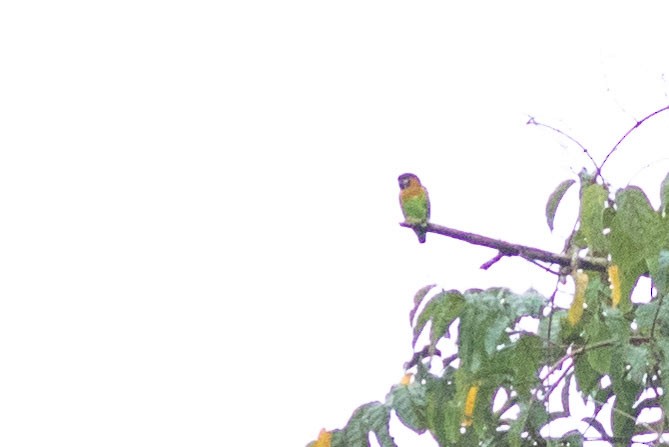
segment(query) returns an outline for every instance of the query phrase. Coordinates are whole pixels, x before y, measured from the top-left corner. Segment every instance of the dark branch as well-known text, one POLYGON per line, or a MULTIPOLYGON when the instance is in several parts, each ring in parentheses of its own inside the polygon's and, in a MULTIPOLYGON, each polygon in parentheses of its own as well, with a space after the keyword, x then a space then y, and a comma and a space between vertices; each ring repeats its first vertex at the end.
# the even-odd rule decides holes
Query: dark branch
POLYGON ((427 357, 431 357, 434 355, 441 356, 441 351, 437 349, 430 350, 430 346, 425 346, 422 350, 415 352, 410 360, 404 364, 404 369, 407 370, 415 366, 425 358, 427 357))
POLYGON ((480 266, 480 269, 487 270, 493 265, 501 260, 501 259, 506 255, 501 252, 500 251, 497 255, 480 266))
MULTIPOLYGON (((431 223, 428 223, 424 228, 428 232, 439 234, 476 245, 483 246, 498 250, 500 253, 494 259, 500 256, 518 256, 531 261, 540 261, 567 267, 572 266, 572 260, 570 256, 562 254, 557 254, 540 249, 523 245, 508 242, 450 228, 431 223)), ((584 269, 605 272, 609 264, 608 260, 604 258, 583 257, 578 260, 578 266, 584 269)), ((424 227, 403 222, 399 225, 409 228, 422 228, 424 227)))

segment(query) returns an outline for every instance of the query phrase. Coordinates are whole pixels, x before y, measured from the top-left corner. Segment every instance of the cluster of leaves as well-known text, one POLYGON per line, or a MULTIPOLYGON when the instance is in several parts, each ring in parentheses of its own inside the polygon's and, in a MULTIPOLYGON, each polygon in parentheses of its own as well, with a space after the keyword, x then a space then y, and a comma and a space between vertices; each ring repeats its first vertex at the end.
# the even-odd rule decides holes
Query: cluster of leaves
MULTIPOLYGON (((466 396, 473 385, 477 387, 476 402, 491 400, 496 390, 502 387, 512 393, 529 398, 533 387, 539 385, 535 374, 542 359, 541 340, 537 335, 529 333, 512 334, 507 329, 515 326, 521 318, 527 316, 538 318, 546 300, 534 291, 519 295, 504 289, 472 290, 461 293, 457 291, 443 291, 432 297, 419 314, 415 315, 430 288, 425 288, 416 295, 416 303, 412 315, 414 322, 414 343, 430 322, 429 347, 423 352, 427 355, 437 352, 436 344, 447 335, 450 326, 459 322, 459 334, 468 334, 457 339, 460 355, 460 366, 456 368, 448 363, 438 375, 431 373, 426 362, 418 361, 415 381, 393 386, 384 403, 374 402, 363 405, 355 411, 344 429, 332 431, 331 446, 369 446, 368 435, 373 431, 382 447, 396 446, 387 429, 391 411, 395 411, 398 417, 406 426, 419 433, 429 430, 442 445, 454 445, 461 438, 460 427, 465 417, 466 396)), ((490 427, 497 426, 502 415, 500 411, 493 413, 490 406, 475 404, 469 416, 478 435, 483 435, 490 427), (486 425, 477 422, 486 420, 486 425)), ((532 425, 538 429, 546 420, 542 411, 534 413, 532 425)), ((492 431, 489 435, 500 436, 492 431)))
MULTIPOLYGON (((660 210, 654 210, 645 193, 639 187, 631 186, 618 190, 613 199, 606 186, 594 182, 594 177, 582 174, 581 179, 579 229, 570 241, 571 248, 577 250, 588 249, 590 256, 609 257, 612 265, 618 266, 621 276, 621 311, 626 312, 631 310, 630 294, 641 275, 657 276, 660 250, 668 248, 669 242, 669 221, 666 216, 669 205, 669 176, 662 182, 660 210)), ((573 184, 574 180, 567 180, 559 185, 549 199, 546 210, 548 223, 552 230, 553 221, 558 204, 568 188, 573 184)))
MULTIPOLYGON (((330 431, 309 446, 369 446, 369 435, 373 432, 382 447, 396 446, 389 430, 389 420, 393 411, 404 425, 418 433, 429 432, 440 446, 484 445, 507 446, 540 446, 548 443, 541 429, 557 417, 572 416, 567 404, 559 413, 550 408, 549 399, 561 383, 574 383, 577 388, 562 387, 563 393, 574 388, 581 398, 594 404, 596 417, 607 404, 613 407, 609 421, 611 432, 592 415, 586 417, 587 424, 605 440, 618 445, 630 445, 634 436, 652 433, 658 441, 669 421, 664 415, 651 425, 638 419, 644 409, 661 408, 663 415, 669 413, 669 393, 664 391, 663 379, 669 369, 669 297, 669 204, 669 174, 662 184, 660 209, 654 210, 642 189, 630 186, 611 194, 606 185, 595 182, 595 176, 583 175, 581 179, 579 224, 566 245, 575 262, 560 273, 574 277, 577 287, 571 310, 556 308, 551 297, 545 297, 532 290, 520 295, 500 287, 486 290, 442 291, 427 298, 433 287, 426 287, 417 293, 411 315, 414 349, 419 339, 427 339, 427 346, 416 350, 418 358, 407 365, 415 374, 414 379, 393 386, 384 401, 365 404, 356 409, 344 429, 330 431), (648 276, 652 283, 650 300, 633 303, 631 296, 641 276, 648 276), (609 269, 582 271, 577 260, 585 255, 609 260, 609 269), (458 354, 445 358, 441 356, 440 345, 454 343, 458 354)), ((565 181, 550 196, 546 210, 551 229, 559 202, 574 181, 565 181)), ((566 445, 580 445, 584 439, 580 433, 572 431, 559 440, 566 445)))

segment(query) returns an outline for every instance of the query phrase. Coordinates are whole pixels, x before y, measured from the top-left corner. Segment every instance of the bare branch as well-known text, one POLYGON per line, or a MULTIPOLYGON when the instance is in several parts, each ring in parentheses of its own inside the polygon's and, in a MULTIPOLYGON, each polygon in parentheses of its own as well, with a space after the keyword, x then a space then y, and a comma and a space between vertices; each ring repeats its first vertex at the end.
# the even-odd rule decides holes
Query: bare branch
MULTIPOLYGON (((409 228, 423 228, 428 232, 439 234, 466 242, 475 245, 483 246, 495 249, 500 252, 494 259, 503 256, 518 256, 530 261, 540 261, 567 267, 572 266, 572 260, 570 256, 562 254, 557 254, 536 248, 491 238, 473 233, 466 232, 431 223, 423 227, 404 222, 399 225, 409 228)), ((584 269, 605 272, 609 264, 608 260, 604 258, 583 257, 578 259, 578 266, 584 269)))
POLYGON ((501 260, 505 255, 504 253, 500 252, 499 251, 497 255, 480 266, 480 269, 486 270, 490 268, 493 265, 501 260))
POLYGON ((547 128, 565 137, 570 140, 578 146, 586 155, 590 160, 595 168, 597 168, 597 164, 586 147, 577 140, 571 136, 561 130, 549 125, 536 121, 534 117, 530 117, 526 124, 530 125, 530 124, 547 128))
POLYGON ((612 154, 616 151, 618 147, 634 130, 640 126, 646 121, 656 115, 664 111, 669 110, 669 105, 668 105, 658 110, 657 110, 636 122, 636 124, 629 129, 618 141, 609 152, 604 159, 601 164, 597 167, 596 174, 598 176, 601 178, 601 171, 604 165, 612 154))
POLYGON ((415 352, 410 360, 404 364, 404 369, 407 370, 415 366, 425 358, 435 356, 441 356, 441 351, 434 349, 434 352, 430 352, 430 346, 425 346, 422 350, 415 352))

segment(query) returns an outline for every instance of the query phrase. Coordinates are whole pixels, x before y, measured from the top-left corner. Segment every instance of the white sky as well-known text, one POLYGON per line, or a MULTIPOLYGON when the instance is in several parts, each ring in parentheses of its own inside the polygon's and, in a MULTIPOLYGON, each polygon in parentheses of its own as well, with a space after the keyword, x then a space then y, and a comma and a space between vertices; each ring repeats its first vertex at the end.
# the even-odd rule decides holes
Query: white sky
MULTIPOLYGON (((558 252, 572 224, 568 201, 558 213, 556 236, 548 232, 543 213, 548 193, 588 161, 576 148, 548 130, 525 125, 529 114, 578 138, 599 161, 634 121, 669 103, 665 10, 613 2, 556 2, 450 2, 342 1, 140 2, 5 2, 0 7, 0 349, 0 445, 138 446, 305 445, 323 428, 341 428, 358 405, 382 398, 402 376, 402 363, 411 357, 408 317, 414 291, 431 282, 445 288, 509 286, 520 292, 532 286, 549 293, 554 279, 518 259, 504 260, 485 273, 477 267, 496 253, 430 234, 421 246, 411 231, 401 227, 396 176, 405 171, 418 174, 431 192, 433 222, 558 252)), ((621 146, 605 173, 614 185, 641 184, 657 205, 657 186, 668 170, 669 113, 649 122, 621 146)), ((435 445, 396 430, 399 445, 435 445)))

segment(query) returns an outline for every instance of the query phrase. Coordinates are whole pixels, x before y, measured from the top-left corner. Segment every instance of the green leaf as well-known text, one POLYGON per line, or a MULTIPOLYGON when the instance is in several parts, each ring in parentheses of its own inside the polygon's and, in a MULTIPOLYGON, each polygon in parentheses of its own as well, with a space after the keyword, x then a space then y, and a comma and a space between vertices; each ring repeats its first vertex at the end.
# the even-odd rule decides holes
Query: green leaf
POLYGON ((562 437, 558 445, 562 447, 581 447, 583 444, 583 436, 579 433, 570 432, 562 437))
MULTIPOLYGON (((621 233, 634 239, 632 246, 642 252, 648 253, 650 248, 654 247, 654 243, 657 242, 659 215, 653 210, 647 196, 639 187, 631 186, 617 191, 616 196, 617 212, 613 220, 617 225, 616 230, 622 230, 621 233)), ((638 256, 639 260, 644 256, 638 256)))
POLYGON ((668 414, 669 410, 669 393, 665 393, 661 396, 660 401, 664 414, 668 414))
POLYGON ((657 262, 649 262, 650 272, 653 282, 658 291, 659 295, 667 295, 669 292, 669 250, 663 249, 659 253, 657 262))
POLYGON ((331 439, 331 447, 347 447, 347 443, 345 430, 337 429, 331 431, 332 436, 331 439))
POLYGON ((534 317, 540 317, 543 307, 547 302, 546 296, 545 297, 535 290, 531 289, 521 294, 515 294, 506 289, 502 289, 503 293, 500 297, 506 313, 511 320, 516 321, 520 318, 525 316, 534 317))
POLYGON ((426 386, 417 382, 406 385, 398 385, 394 386, 389 395, 386 402, 396 413, 399 420, 406 426, 415 432, 421 434, 427 429, 426 410, 426 395, 425 397, 426 386))
POLYGON ((413 324, 415 315, 420 305, 425 297, 436 285, 428 285, 420 289, 416 293, 414 297, 414 306, 410 312, 409 317, 410 315, 410 324, 414 325, 413 324))
MULTIPOLYGON (((657 341, 656 346, 659 353, 659 366, 662 371, 669 371, 669 338, 663 337, 657 341)), ((663 393, 661 400, 661 404, 663 408, 665 414, 669 414, 669 393, 663 393)))
POLYGON ((550 195, 546 205, 546 216, 548 227, 552 232, 554 228, 554 220, 558 206, 566 192, 576 181, 572 179, 568 179, 560 183, 556 188, 550 195))
MULTIPOLYGON (((541 319, 539 323, 538 335, 543 339, 549 341, 553 345, 559 343, 560 339, 561 325, 560 321, 567 317, 567 311, 563 310, 556 310, 552 315, 552 317, 546 317, 541 319)), ((557 361, 557 358, 552 359, 557 361)))
POLYGON ((648 303, 639 305, 635 313, 635 320, 637 324, 639 333, 642 335, 649 336, 655 323, 655 334, 659 334, 665 336, 669 336, 669 299, 657 299, 648 303))
POLYGON ((593 369, 586 355, 580 355, 576 357, 575 366, 575 375, 578 387, 585 395, 589 395, 596 390, 602 375, 593 369))
POLYGON ((484 438, 490 430, 494 428, 492 409, 492 399, 497 388, 497 381, 493 380, 484 380, 481 384, 477 394, 476 401, 472 418, 473 422, 472 426, 480 439, 484 438))
POLYGON ((608 292, 609 284, 602 284, 601 275, 597 272, 588 272, 589 279, 585 294, 585 302, 587 307, 584 311, 584 319, 587 321, 594 316, 598 315, 602 306, 602 295, 608 292))
POLYGON ((668 173, 662 182, 661 185, 660 195, 661 199, 661 204, 659 212, 662 214, 665 214, 669 205, 669 175, 668 173))
MULTIPOLYGON (((637 413, 634 405, 640 395, 644 389, 644 384, 629 380, 628 361, 625 357, 622 348, 612 358, 610 372, 609 376, 611 380, 613 391, 616 397, 612 419, 614 436, 621 439, 615 443, 618 445, 630 445, 630 440, 633 435, 637 413)), ((636 409, 640 411, 641 406, 637 406, 636 409)))
POLYGON ((514 343, 513 350, 512 365, 514 372, 513 379, 513 383, 519 395, 519 398, 529 400, 531 396, 531 389, 538 383, 537 374, 539 366, 544 359, 543 346, 543 342, 541 338, 535 335, 525 335, 520 338, 514 343))
POLYGON ((633 406, 640 389, 638 385, 632 382, 624 380, 617 380, 613 378, 612 383, 616 397, 614 405, 613 418, 613 433, 616 440, 616 445, 631 445, 631 439, 634 434, 635 420, 635 414, 633 406))
POLYGON ((612 340, 614 340, 616 344, 621 345, 627 344, 628 341, 631 335, 631 327, 628 321, 618 309, 610 308, 606 309, 604 321, 612 340))
POLYGON ((465 303, 464 298, 461 293, 455 290, 443 291, 431 298, 417 318, 414 328, 412 346, 415 346, 417 340, 428 322, 431 322, 430 339, 431 343, 429 348, 433 351, 439 339, 443 336, 450 325, 455 319, 459 317, 465 303))
POLYGON ((368 410, 368 414, 370 429, 375 435, 381 447, 397 447, 392 437, 389 432, 390 410, 387 406, 380 404, 372 406, 368 410))
POLYGON ((466 304, 460 316, 458 343, 459 348, 458 353, 461 360, 460 370, 472 373, 476 372, 488 362, 488 350, 486 346, 490 344, 490 338, 499 335, 499 326, 495 326, 495 321, 499 319, 508 320, 502 313, 501 305, 495 293, 482 292, 467 295, 466 304), (489 335, 489 329, 493 326, 493 334, 489 335))
POLYGON ((465 305, 460 315, 460 321, 458 342, 461 367, 472 373, 485 366, 490 356, 503 346, 509 346, 508 330, 514 329, 516 322, 523 317, 539 317, 546 300, 543 296, 532 290, 520 295, 503 288, 492 288, 484 291, 478 290, 465 292, 465 305))
POLYGON ((580 227, 579 231, 583 234, 592 254, 604 252, 608 252, 607 241, 603 233, 604 228, 603 221, 603 217, 608 194, 604 187, 598 184, 591 184, 583 189, 581 198, 580 221, 580 227))
POLYGON ((370 447, 368 433, 358 433, 354 434, 352 430, 343 429, 341 430, 333 430, 331 440, 331 447, 347 447, 351 446, 356 447, 370 447))
POLYGON ((527 411, 521 411, 517 418, 512 421, 508 433, 508 441, 510 447, 521 447, 521 434, 524 430, 527 418, 527 411))
POLYGON ((333 433, 332 445, 337 446, 341 445, 349 447, 369 447, 369 431, 374 432, 381 447, 397 447, 390 435, 388 426, 390 418, 390 408, 379 402, 371 402, 361 406, 356 409, 345 427, 338 433, 333 433))
POLYGON ((525 444, 520 435, 528 428, 537 432, 548 422, 549 416, 543 404, 539 402, 535 402, 530 405, 524 402, 518 402, 518 414, 516 418, 511 421, 509 429, 507 433, 507 439, 510 447, 520 447, 525 444))
POLYGON ((455 392, 456 388, 454 384, 454 368, 449 368, 441 378, 435 376, 431 374, 425 378, 426 394, 426 413, 428 428, 440 445, 443 446, 450 445, 456 441, 459 435, 460 417, 458 413, 458 408, 454 400, 455 392))
POLYGON ((631 310, 630 294, 640 276, 648 270, 647 260, 655 263, 661 248, 665 246, 669 237, 659 216, 652 208, 645 194, 637 187, 632 186, 618 191, 616 195, 617 212, 611 223, 610 239, 611 243, 611 252, 613 264, 618 265, 621 273, 621 291, 622 299, 619 307, 625 312, 631 310))
POLYGON ((609 386, 605 388, 599 388, 595 391, 594 395, 594 399, 597 401, 602 402, 607 402, 610 398, 614 396, 614 394, 613 387, 609 386))
POLYGON ((661 370, 665 371, 669 371, 669 339, 665 337, 661 337, 663 338, 658 339, 656 343, 658 350, 660 354, 660 366, 661 370))
POLYGON ((586 328, 587 337, 588 342, 586 351, 586 355, 593 369, 602 374, 609 374, 612 355, 612 351, 610 346, 603 344, 611 339, 611 335, 607 327, 596 319, 593 319, 586 328))
MULTIPOLYGON (((339 442, 340 437, 344 446, 365 447, 369 447, 369 434, 370 428, 366 416, 366 412, 368 407, 379 404, 379 402, 373 402, 371 403, 365 404, 356 409, 346 425, 337 436, 339 442)), ((335 434, 333 433, 332 445, 334 443, 335 434)))
POLYGON ((467 429, 457 441, 457 447, 482 447, 478 433, 471 429, 467 429))
POLYGON ((641 346, 625 345, 622 355, 626 362, 629 366, 628 375, 629 380, 640 385, 645 385, 645 375, 648 371, 649 363, 649 351, 647 346, 641 346))
POLYGON ((486 330, 484 336, 484 348, 487 355, 490 356, 497 350, 497 346, 502 343, 502 339, 505 334, 506 329, 510 326, 511 322, 505 315, 501 315, 489 322, 486 326, 486 330))
POLYGON ((543 402, 533 401, 531 405, 528 410, 529 414, 527 421, 528 428, 531 428, 534 432, 538 433, 543 426, 547 423, 549 419, 549 415, 546 408, 545 404, 543 402))

